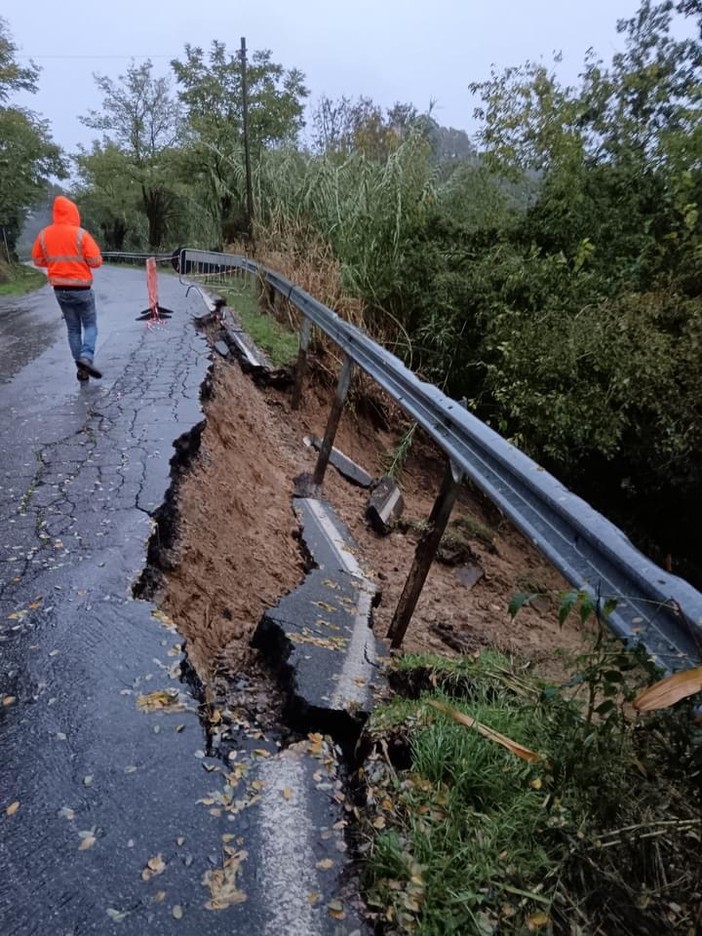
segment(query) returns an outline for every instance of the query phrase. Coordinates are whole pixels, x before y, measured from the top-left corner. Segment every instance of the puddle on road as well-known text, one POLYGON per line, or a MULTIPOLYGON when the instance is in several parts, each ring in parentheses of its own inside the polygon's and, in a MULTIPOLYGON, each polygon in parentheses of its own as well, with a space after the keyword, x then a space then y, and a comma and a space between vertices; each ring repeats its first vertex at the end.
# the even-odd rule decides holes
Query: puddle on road
POLYGON ((13 300, 12 303, 0 303, 0 382, 5 383, 53 344, 64 328, 58 309, 50 316, 45 313, 38 313, 23 303, 13 300))

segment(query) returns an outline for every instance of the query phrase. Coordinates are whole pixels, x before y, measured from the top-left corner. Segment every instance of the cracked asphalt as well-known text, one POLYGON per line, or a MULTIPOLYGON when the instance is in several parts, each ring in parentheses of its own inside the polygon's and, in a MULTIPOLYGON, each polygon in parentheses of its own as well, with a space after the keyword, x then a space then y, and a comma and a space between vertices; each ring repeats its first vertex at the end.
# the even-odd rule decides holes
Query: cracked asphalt
MULTIPOLYGON (((195 801, 208 787, 201 763, 192 753, 202 747, 203 736, 193 699, 179 714, 145 714, 136 707, 137 696, 172 685, 181 661, 179 639, 153 617, 153 606, 133 599, 130 589, 143 566, 154 511, 168 491, 174 439, 201 423, 200 388, 208 368, 208 348, 192 326, 191 315, 201 311, 201 300, 170 277, 161 277, 162 301, 178 312, 166 325, 149 329, 134 319, 146 305, 145 277, 140 271, 104 269, 96 280, 100 333, 97 357, 105 378, 82 386, 75 378, 60 313, 50 289, 0 305, 4 349, 0 353, 0 645, 0 782, 2 834, 0 840, 0 928, 4 934, 58 933, 170 931, 173 905, 183 908, 182 925, 207 914, 196 888, 212 857, 220 861, 220 832, 195 801), (139 876, 150 858, 161 853, 168 864, 156 888, 139 876)), ((225 931, 210 912, 207 927, 213 932, 225 931)))
POLYGON ((361 932, 353 908, 338 901, 347 875, 344 801, 335 748, 318 734, 282 750, 278 741, 226 711, 227 756, 211 756, 199 701, 184 676, 182 641, 172 624, 151 603, 133 598, 133 587, 145 565, 154 512, 165 501, 171 482, 171 463, 198 442, 203 419, 199 395, 210 365, 210 350, 192 322, 204 309, 202 298, 170 276, 160 276, 160 302, 175 313, 165 324, 150 328, 136 318, 146 306, 145 276, 140 270, 101 268, 96 279, 99 332, 96 360, 104 379, 83 384, 76 380, 58 307, 48 286, 32 296, 0 303, 0 908, 2 936, 185 933, 335 936, 361 932))

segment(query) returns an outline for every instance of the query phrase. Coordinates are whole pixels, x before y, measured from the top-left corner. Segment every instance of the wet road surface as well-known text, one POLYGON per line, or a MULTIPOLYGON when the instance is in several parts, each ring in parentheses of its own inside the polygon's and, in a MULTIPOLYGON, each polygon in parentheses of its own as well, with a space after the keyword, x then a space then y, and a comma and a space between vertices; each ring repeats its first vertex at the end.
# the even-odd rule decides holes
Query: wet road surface
POLYGON ((26 296, 16 297, 0 297, 0 384, 6 383, 27 364, 41 354, 46 347, 52 343, 64 328, 58 303, 47 301, 47 288, 26 296))
POLYGON ((135 319, 147 304, 142 271, 103 269, 95 276, 99 331, 96 360, 104 379, 83 384, 76 380, 63 325, 51 289, 0 304, 2 335, 0 398, 0 930, 1 936, 188 933, 335 936, 360 932, 355 915, 336 901, 345 863, 343 795, 333 747, 317 735, 284 749, 253 726, 235 722, 228 760, 208 756, 197 700, 182 677, 182 639, 151 603, 133 599, 132 588, 143 568, 155 510, 163 503, 171 482, 171 458, 197 436, 202 424, 200 390, 210 365, 210 351, 191 320, 203 312, 203 300, 170 276, 160 277, 160 302, 175 313, 167 324, 150 329, 135 319))
POLYGON ((199 389, 208 363, 206 348, 189 321, 199 299, 186 303, 178 281, 164 279, 162 286, 179 315, 166 326, 149 330, 133 318, 146 306, 144 278, 139 272, 103 270, 96 281, 100 333, 96 360, 106 373, 103 381, 80 385, 75 378, 64 329, 50 288, 11 304, 29 312, 0 312, 4 332, 13 334, 2 355, 3 377, 19 369, 0 391, 0 686, 2 697, 0 733, 0 930, 5 934, 111 932, 115 926, 135 932, 166 932, 176 902, 190 915, 207 912, 191 909, 194 869, 175 857, 177 837, 185 836, 184 859, 205 861, 220 851, 217 830, 196 811, 195 801, 208 787, 200 761, 192 755, 203 743, 194 701, 179 715, 147 715, 135 707, 138 695, 172 684, 179 660, 178 639, 152 617, 152 606, 131 598, 131 584, 143 565, 145 544, 151 532, 151 511, 162 501, 169 482, 173 437, 200 422, 199 389), (161 852, 168 863, 157 888, 139 876, 150 858, 161 852), (161 904, 152 900, 159 889, 167 892, 161 904))

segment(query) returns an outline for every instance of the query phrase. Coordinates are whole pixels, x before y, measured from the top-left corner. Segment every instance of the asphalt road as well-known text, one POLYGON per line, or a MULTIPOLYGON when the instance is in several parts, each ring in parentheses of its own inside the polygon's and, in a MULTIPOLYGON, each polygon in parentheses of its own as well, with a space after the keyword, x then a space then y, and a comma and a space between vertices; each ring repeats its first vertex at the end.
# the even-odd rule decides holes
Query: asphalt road
POLYGON ((202 299, 171 276, 160 277, 161 303, 176 313, 166 324, 150 328, 134 318, 146 307, 145 277, 141 271, 102 268, 96 277, 99 334, 96 357, 103 381, 77 382, 58 308, 49 287, 27 297, 0 302, 0 930, 3 936, 78 936, 85 933, 326 933, 349 931, 314 906, 299 889, 317 887, 314 866, 332 848, 340 858, 340 832, 318 833, 339 819, 339 806, 323 791, 314 826, 300 803, 320 778, 319 750, 280 753, 272 742, 242 728, 242 752, 257 746, 262 775, 254 790, 271 789, 269 801, 226 778, 222 761, 204 756, 205 739, 196 701, 181 678, 181 638, 161 621, 152 604, 132 598, 132 587, 143 567, 154 512, 168 491, 174 442, 201 423, 200 389, 209 367, 209 350, 191 320, 203 311, 202 299), (177 693, 177 704, 144 712, 138 700, 159 689, 177 693))
POLYGON ((3 340, 0 364, 0 687, 3 697, 0 730, 0 921, 3 934, 109 932, 134 920, 133 932, 163 932, 169 906, 190 904, 194 888, 192 867, 173 860, 159 877, 167 894, 162 904, 153 903, 154 887, 139 876, 150 857, 176 851, 175 837, 184 836, 193 863, 219 851, 218 832, 194 800, 208 789, 201 763, 192 754, 202 746, 202 733, 193 701, 182 715, 146 715, 135 706, 138 695, 172 684, 167 671, 179 662, 178 639, 153 618, 151 605, 131 599, 131 585, 142 567, 152 523, 150 514, 161 502, 169 483, 173 439, 200 422, 199 389, 208 364, 207 348, 191 324, 191 314, 202 310, 196 294, 186 303, 183 288, 172 278, 162 278, 162 301, 178 311, 169 324, 150 329, 134 318, 146 305, 145 277, 138 271, 104 270, 95 278, 100 330, 96 360, 106 376, 85 386, 77 382, 60 314, 50 288, 0 306, 3 340), (174 717, 186 727, 175 733, 174 717))

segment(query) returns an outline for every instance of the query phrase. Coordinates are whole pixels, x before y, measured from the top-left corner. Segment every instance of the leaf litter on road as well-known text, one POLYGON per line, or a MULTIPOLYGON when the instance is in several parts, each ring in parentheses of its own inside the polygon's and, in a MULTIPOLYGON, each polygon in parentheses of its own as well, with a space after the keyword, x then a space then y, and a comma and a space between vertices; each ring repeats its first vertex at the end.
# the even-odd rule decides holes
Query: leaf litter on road
POLYGON ((177 690, 155 690, 150 693, 139 696, 136 703, 138 709, 145 712, 158 711, 183 711, 184 705, 180 702, 177 690))
POLYGON ((248 896, 237 886, 237 878, 242 862, 247 858, 247 853, 244 849, 237 851, 225 845, 224 852, 226 856, 221 867, 207 871, 203 877, 202 882, 209 890, 210 898, 205 905, 206 909, 213 910, 222 910, 246 900, 248 896))
POLYGON ((93 847, 96 842, 96 838, 94 834, 94 830, 88 830, 86 831, 80 831, 78 834, 81 840, 81 841, 78 847, 80 851, 84 851, 93 847))
POLYGON ((148 881, 153 877, 162 874, 165 870, 167 865, 163 858, 162 854, 158 854, 148 859, 146 867, 142 870, 141 875, 142 880, 148 881))

